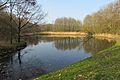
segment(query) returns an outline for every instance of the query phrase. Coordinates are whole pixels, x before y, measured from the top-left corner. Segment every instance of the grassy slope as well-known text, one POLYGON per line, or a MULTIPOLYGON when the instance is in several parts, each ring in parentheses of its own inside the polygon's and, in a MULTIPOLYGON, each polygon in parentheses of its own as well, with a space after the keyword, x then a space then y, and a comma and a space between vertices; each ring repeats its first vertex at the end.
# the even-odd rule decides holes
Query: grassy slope
POLYGON ((118 41, 115 46, 114 46, 110 48, 100 52, 96 54, 92 57, 85 60, 81 62, 78 62, 63 69, 46 75, 44 75, 40 77, 35 79, 36 80, 120 80, 120 41, 118 41))

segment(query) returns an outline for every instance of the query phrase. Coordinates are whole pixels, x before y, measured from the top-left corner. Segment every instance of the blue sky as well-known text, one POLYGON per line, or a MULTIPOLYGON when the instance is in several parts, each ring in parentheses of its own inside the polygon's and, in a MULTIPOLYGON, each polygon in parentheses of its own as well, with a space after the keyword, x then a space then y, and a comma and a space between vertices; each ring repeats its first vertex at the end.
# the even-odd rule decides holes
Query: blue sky
POLYGON ((114 1, 115 0, 38 0, 38 1, 42 6, 43 10, 48 13, 47 17, 46 18, 47 23, 52 23, 54 22, 56 18, 61 17, 72 17, 79 20, 83 20, 85 16, 92 13, 97 11, 101 8, 105 7, 105 5, 106 5, 114 1))

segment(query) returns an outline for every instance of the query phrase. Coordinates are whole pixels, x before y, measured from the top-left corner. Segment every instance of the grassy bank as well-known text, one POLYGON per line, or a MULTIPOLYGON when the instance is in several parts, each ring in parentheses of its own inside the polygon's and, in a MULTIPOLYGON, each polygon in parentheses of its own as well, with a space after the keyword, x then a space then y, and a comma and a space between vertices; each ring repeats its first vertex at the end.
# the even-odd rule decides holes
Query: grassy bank
POLYGON ((80 62, 78 62, 63 69, 59 70, 58 71, 47 74, 33 80, 119 80, 120 78, 120 42, 118 38, 115 38, 117 42, 115 46, 112 47, 102 51, 96 54, 92 57, 87 59, 80 62))

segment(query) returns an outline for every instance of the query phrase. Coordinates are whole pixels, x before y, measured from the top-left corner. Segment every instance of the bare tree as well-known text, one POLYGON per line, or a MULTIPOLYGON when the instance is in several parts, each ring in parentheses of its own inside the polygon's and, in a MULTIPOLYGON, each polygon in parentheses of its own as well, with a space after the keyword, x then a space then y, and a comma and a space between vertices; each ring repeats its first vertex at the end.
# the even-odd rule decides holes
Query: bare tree
POLYGON ((105 7, 94 13, 90 15, 92 17, 86 16, 86 18, 84 20, 84 30, 86 31, 90 30, 89 31, 97 33, 109 33, 116 34, 120 34, 120 0, 114 0, 116 1, 109 4, 105 7))
POLYGON ((28 28, 32 26, 36 25, 42 21, 46 15, 42 10, 41 6, 37 4, 37 1, 35 0, 15 0, 14 5, 13 12, 12 10, 13 14, 17 17, 17 21, 16 18, 12 18, 12 20, 16 23, 18 31, 18 35, 17 33, 18 37, 18 42, 20 42, 21 38, 20 40, 21 32, 22 30, 26 28, 28 28))
POLYGON ((70 31, 68 32, 73 31, 80 31, 80 30, 82 26, 82 24, 80 20, 77 20, 73 18, 63 17, 62 18, 58 18, 55 20, 54 27, 55 28, 54 31, 66 31, 64 32, 70 31))
POLYGON ((7 4, 9 0, 0 0, 0 11, 6 8, 6 4, 7 4))
POLYGON ((10 42, 12 45, 13 41, 13 36, 12 38, 13 34, 12 36, 13 32, 12 29, 13 25, 12 24, 13 12, 14 4, 16 3, 13 3, 13 0, 9 0, 9 4, 10 16, 10 28, 11 26, 10 34, 11 32, 10 36, 11 34, 10 38, 10 42))

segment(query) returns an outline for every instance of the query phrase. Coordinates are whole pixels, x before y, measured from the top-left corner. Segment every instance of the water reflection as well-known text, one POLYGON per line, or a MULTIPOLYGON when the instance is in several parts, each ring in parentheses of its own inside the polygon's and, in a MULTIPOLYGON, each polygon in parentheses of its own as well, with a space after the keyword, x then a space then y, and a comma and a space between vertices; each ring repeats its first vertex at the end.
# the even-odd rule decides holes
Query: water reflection
POLYGON ((19 80, 17 79, 27 80, 37 76, 40 75, 54 71, 55 71, 76 62, 92 56, 92 54, 94 54, 99 51, 109 47, 115 44, 115 41, 111 40, 101 39, 90 38, 86 38, 68 37, 44 37, 36 36, 32 37, 25 37, 26 42, 27 40, 28 45, 25 49, 17 51, 17 52, 11 54, 13 55, 4 55, 5 57, 0 53, 0 80, 19 80))
POLYGON ((54 44, 57 49, 64 50, 64 51, 67 50, 71 50, 79 47, 82 42, 83 41, 79 38, 72 38, 68 37, 70 38, 62 38, 58 40, 55 41, 54 44))
POLYGON ((83 46, 86 52, 89 53, 95 54, 96 53, 109 47, 113 46, 113 45, 117 42, 113 40, 99 39, 92 38, 86 41, 86 38, 84 38, 83 41, 84 45, 83 46))
POLYGON ((26 38, 27 42, 29 42, 29 44, 36 45, 41 42, 47 43, 48 42, 53 42, 54 45, 56 49, 65 51, 68 50, 72 50, 78 48, 79 50, 83 48, 84 48, 87 53, 91 53, 93 54, 98 52, 109 47, 110 47, 116 43, 117 42, 111 39, 107 39, 109 40, 103 38, 101 39, 89 37, 82 38, 74 37, 41 37, 35 36, 37 37, 32 37, 26 38))
MULTIPOLYGON (((40 66, 36 65, 38 66, 34 65, 30 65, 30 63, 28 60, 28 64, 25 63, 27 63, 24 59, 25 58, 23 58, 21 58, 25 55, 25 53, 23 54, 23 53, 20 49, 15 55, 11 55, 7 57, 0 59, 0 80, 16 80, 20 79, 25 80, 33 78, 35 76, 42 75, 40 74, 45 74, 46 73, 45 69, 44 69, 39 65, 40 66), (23 63, 22 60, 23 59, 23 63)), ((42 63, 41 64, 42 66, 42 63)))
POLYGON ((18 52, 18 56, 19 64, 22 64, 21 58, 21 54, 19 50, 18 52))

